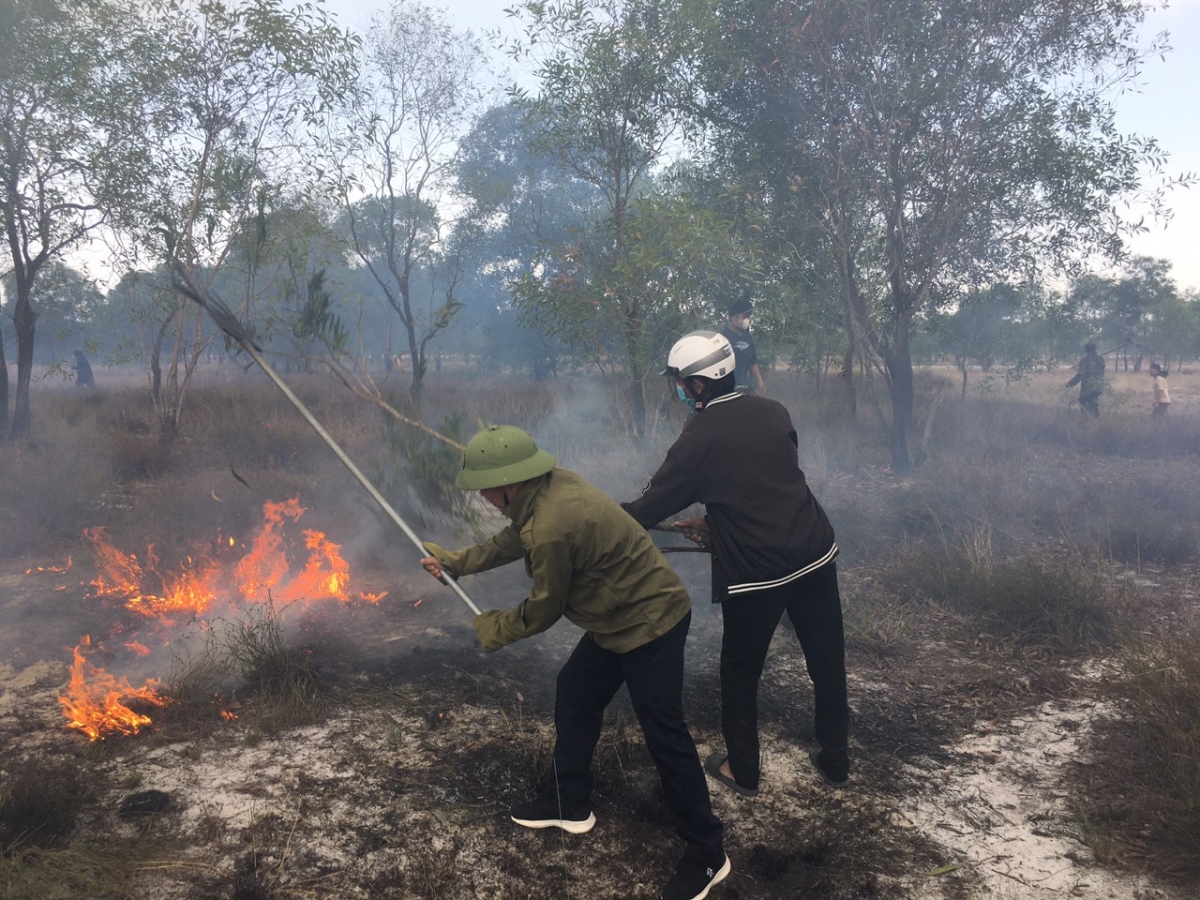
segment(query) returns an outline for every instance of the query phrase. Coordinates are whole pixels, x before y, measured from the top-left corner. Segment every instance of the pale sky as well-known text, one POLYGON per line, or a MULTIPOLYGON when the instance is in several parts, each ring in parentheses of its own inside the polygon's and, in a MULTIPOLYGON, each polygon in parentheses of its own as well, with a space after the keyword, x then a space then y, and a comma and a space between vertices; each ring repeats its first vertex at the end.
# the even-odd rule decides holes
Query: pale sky
MULTIPOLYGON (((1195 52, 1200 46, 1200 0, 1173 0, 1167 8, 1150 11, 1145 24, 1146 40, 1161 31, 1170 31, 1172 51, 1163 59, 1147 59, 1136 89, 1117 99, 1118 125, 1123 132, 1155 137, 1169 156, 1165 172, 1176 177, 1187 171, 1200 176, 1200 105, 1194 98, 1200 91, 1200 56, 1195 52)), ((1167 204, 1175 213, 1167 225, 1151 225, 1150 231, 1129 241, 1133 253, 1170 259, 1178 287, 1200 289, 1200 182, 1192 188, 1172 191, 1167 204)), ((445 9, 457 26, 481 31, 499 28, 512 34, 516 25, 502 11, 515 4, 515 0, 422 0, 430 6, 445 9)), ((387 0, 328 0, 326 7, 348 25, 362 28, 372 12, 386 8, 387 0)))
MULTIPOLYGON (((1187 171, 1200 176, 1200 105, 1195 98, 1200 90, 1200 57, 1195 53, 1200 44, 1200 0, 1173 0, 1170 6, 1147 15, 1146 30, 1149 35, 1165 30, 1170 32, 1173 50, 1163 59, 1146 60, 1140 93, 1124 95, 1118 102, 1119 127, 1124 131, 1155 137, 1169 154, 1167 173, 1176 176, 1187 171)), ((1137 253, 1171 260, 1175 279, 1180 288, 1200 288, 1200 188, 1200 182, 1189 189, 1179 189, 1173 192, 1168 202, 1175 212, 1167 227, 1157 227, 1131 241, 1131 249, 1137 253)))

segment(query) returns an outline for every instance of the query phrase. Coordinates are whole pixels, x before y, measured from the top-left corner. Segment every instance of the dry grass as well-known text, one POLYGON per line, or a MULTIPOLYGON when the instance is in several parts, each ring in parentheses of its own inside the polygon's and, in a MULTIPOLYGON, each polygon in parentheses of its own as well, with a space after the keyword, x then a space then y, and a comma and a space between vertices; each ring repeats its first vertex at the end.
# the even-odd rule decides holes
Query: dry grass
MULTIPOLYGON (((853 656, 880 668, 918 666, 927 640, 963 646, 982 634, 1065 668, 1093 656, 1123 659, 1119 720, 1101 734, 1079 798, 1085 825, 1114 860, 1181 872, 1199 840, 1200 636, 1194 631, 1163 632, 1154 616, 1142 614, 1139 641, 1127 646, 1130 614, 1157 601, 1114 572, 1120 564, 1135 573, 1152 562, 1173 572, 1194 564, 1200 544, 1200 483, 1193 477, 1200 425, 1187 400, 1200 394, 1200 374, 1170 376, 1178 407, 1166 423, 1148 420, 1148 377, 1117 374, 1100 420, 1081 416, 1060 384, 1070 373, 1049 373, 1007 385, 973 375, 969 399, 960 403, 952 372, 922 373, 919 416, 929 416, 936 382, 946 384, 932 420, 924 467, 900 479, 889 473, 883 431, 864 388, 857 421, 848 418, 834 389, 815 396, 805 381, 773 372, 769 390, 793 412, 807 475, 839 532, 848 642, 853 656)), ((156 546, 167 564, 218 532, 246 534, 259 522, 262 502, 300 495, 315 517, 361 521, 363 496, 297 414, 261 380, 229 370, 223 382, 194 390, 182 438, 169 446, 157 442, 143 388, 82 394, 62 390, 37 397, 33 440, 0 446, 0 554, 34 553, 57 562, 78 548, 82 527, 103 524, 120 547, 156 546)), ((621 380, 568 374, 553 382, 445 373, 427 383, 426 416, 468 439, 480 421, 525 426, 557 458, 626 500, 652 473, 687 413, 652 385, 650 449, 635 448, 621 380)), ((227 689, 239 683, 241 739, 248 743, 324 715, 330 702, 379 707, 369 685, 343 678, 332 695, 304 650, 291 645, 273 609, 213 624, 207 649, 172 674, 159 740, 206 734, 216 727, 227 689)), ((514 689, 533 695, 530 685, 491 686, 498 662, 447 653, 448 664, 476 673, 435 679, 432 698, 416 683, 404 697, 405 711, 433 703, 428 740, 440 767, 416 782, 421 791, 445 799, 446 813, 515 801, 547 770, 553 735, 543 700, 537 716, 512 700, 514 689), (467 740, 438 724, 441 711, 474 702, 499 711, 467 740)), ((850 868, 851 848, 878 852, 881 872, 890 858, 879 816, 842 808, 786 825, 804 851, 778 850, 778 834, 738 848, 744 896, 852 895, 839 867, 850 868)), ((456 493, 441 494, 457 468, 456 458, 394 430, 377 412, 312 378, 298 377, 300 395, 361 466, 409 511, 448 509, 456 493)), ((24 827, 1 824, 9 848, 0 862, 0 893, 12 897, 119 896, 120 867, 98 854, 33 848, 24 827)), ((612 815, 658 836, 640 733, 633 721, 615 714, 597 751, 596 774, 612 815)), ((262 821, 209 885, 212 896, 289 897, 282 878, 289 823, 271 832, 262 821)), ((355 888, 369 896, 456 897, 453 838, 444 838, 445 853, 413 848, 405 867, 363 876, 355 888)), ((529 856, 545 852, 538 835, 502 856, 516 884, 529 856)), ((60 805, 60 816, 32 833, 72 835, 71 809, 60 805)), ((1035 704, 1063 683, 1047 677, 1045 689, 1004 702, 1035 704)), ((101 768, 121 748, 111 745, 83 764, 101 768)), ((986 645, 972 663, 985 672, 993 662, 986 645)), ((947 718, 940 739, 951 743, 958 721, 947 718)), ((377 556, 395 567, 392 541, 377 556)), ((384 838, 363 833, 365 854, 384 838)), ((867 765, 880 747, 861 747, 867 765)), ((406 745, 399 733, 389 754, 406 745)))
POLYGON ((86 791, 86 775, 76 760, 35 754, 30 757, 6 759, 0 784, 0 851, 9 852, 25 846, 44 848, 57 846, 70 834, 81 811, 88 799, 86 791))
POLYGON ((1121 676, 1112 685, 1112 692, 1124 715, 1109 722, 1097 750, 1081 802, 1088 819, 1114 859, 1126 859, 1155 870, 1183 877, 1200 875, 1200 861, 1195 852, 1200 845, 1200 630, 1194 628, 1168 637, 1131 645, 1121 663, 1121 676))
POLYGON ((22 847, 0 852, 0 895, 9 900, 115 900, 124 900, 128 895, 124 887, 130 871, 126 862, 115 855, 76 848, 50 850, 33 847, 22 847))
POLYGON ((1115 579, 1109 566, 1063 547, 1056 550, 1028 549, 1000 556, 993 543, 991 532, 985 527, 936 542, 912 542, 901 547, 892 557, 882 578, 904 603, 917 598, 966 619, 970 629, 1030 646, 1050 647, 1060 654, 1076 654, 1110 645, 1118 635, 1117 624, 1124 612, 1137 605, 1138 589, 1129 579, 1115 579))

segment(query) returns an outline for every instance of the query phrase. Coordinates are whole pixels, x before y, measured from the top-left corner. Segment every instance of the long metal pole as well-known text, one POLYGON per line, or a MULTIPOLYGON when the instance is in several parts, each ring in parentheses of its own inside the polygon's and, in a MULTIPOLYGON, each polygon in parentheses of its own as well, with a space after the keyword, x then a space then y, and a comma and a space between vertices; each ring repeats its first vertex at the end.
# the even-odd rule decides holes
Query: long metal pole
MULTIPOLYGON (((361 471, 309 410, 265 360, 256 344, 247 334, 232 312, 223 302, 215 298, 204 298, 188 285, 178 282, 175 287, 206 310, 217 325, 243 348, 260 367, 377 503, 417 548, 423 557, 429 554, 419 537, 361 471)), ((476 616, 482 612, 457 581, 443 570, 442 581, 450 587, 476 616)))

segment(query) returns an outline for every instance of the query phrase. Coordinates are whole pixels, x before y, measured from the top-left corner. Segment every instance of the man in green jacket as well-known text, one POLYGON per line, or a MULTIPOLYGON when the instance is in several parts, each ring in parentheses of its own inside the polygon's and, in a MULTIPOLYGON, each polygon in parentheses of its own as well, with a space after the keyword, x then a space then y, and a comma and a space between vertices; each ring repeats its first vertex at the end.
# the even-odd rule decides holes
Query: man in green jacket
POLYGON ((473 622, 483 648, 490 651, 546 630, 563 616, 586 630, 558 675, 555 705, 556 742, 553 757, 554 790, 512 808, 512 821, 529 828, 557 827, 576 835, 590 830, 596 821, 590 805, 592 756, 601 732, 604 710, 625 683, 679 832, 688 846, 662 895, 665 900, 701 900, 732 868, 723 848, 721 823, 712 813, 708 789, 693 740, 682 717, 684 650, 692 609, 685 587, 646 533, 616 502, 571 471, 555 467, 554 457, 538 448, 528 434, 513 426, 492 426, 478 433, 467 445, 457 487, 477 491, 512 523, 483 543, 453 553, 431 543, 422 564, 433 576, 474 574, 522 559, 533 582, 529 595, 513 609, 484 611, 473 622))

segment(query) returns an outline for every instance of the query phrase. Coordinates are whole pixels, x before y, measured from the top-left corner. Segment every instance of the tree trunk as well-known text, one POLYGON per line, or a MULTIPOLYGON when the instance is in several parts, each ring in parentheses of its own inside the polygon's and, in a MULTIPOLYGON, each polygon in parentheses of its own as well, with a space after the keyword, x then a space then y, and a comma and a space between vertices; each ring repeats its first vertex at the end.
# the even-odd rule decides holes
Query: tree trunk
POLYGON ((847 308, 845 319, 845 328, 847 340, 847 344, 842 366, 842 377, 849 417, 852 422, 857 419, 857 390, 854 378, 854 366, 856 350, 855 331, 852 314, 847 308))
POLYGON ((9 422, 8 400, 9 396, 9 381, 7 363, 3 347, 3 337, 0 333, 0 435, 7 433, 9 422))
POLYGON ((28 433, 31 422, 29 391, 32 373, 36 315, 32 309, 30 298, 31 280, 26 280, 25 284, 18 284, 17 297, 14 312, 14 329, 17 340, 17 360, 18 370, 13 412, 9 433, 10 438, 24 437, 28 433))
POLYGON ((908 332, 908 322, 901 316, 896 323, 893 343, 884 355, 884 360, 889 376, 889 391, 892 407, 892 425, 890 439, 890 447, 892 468, 895 473, 906 472, 911 468, 907 442, 908 431, 913 419, 913 374, 908 332))

